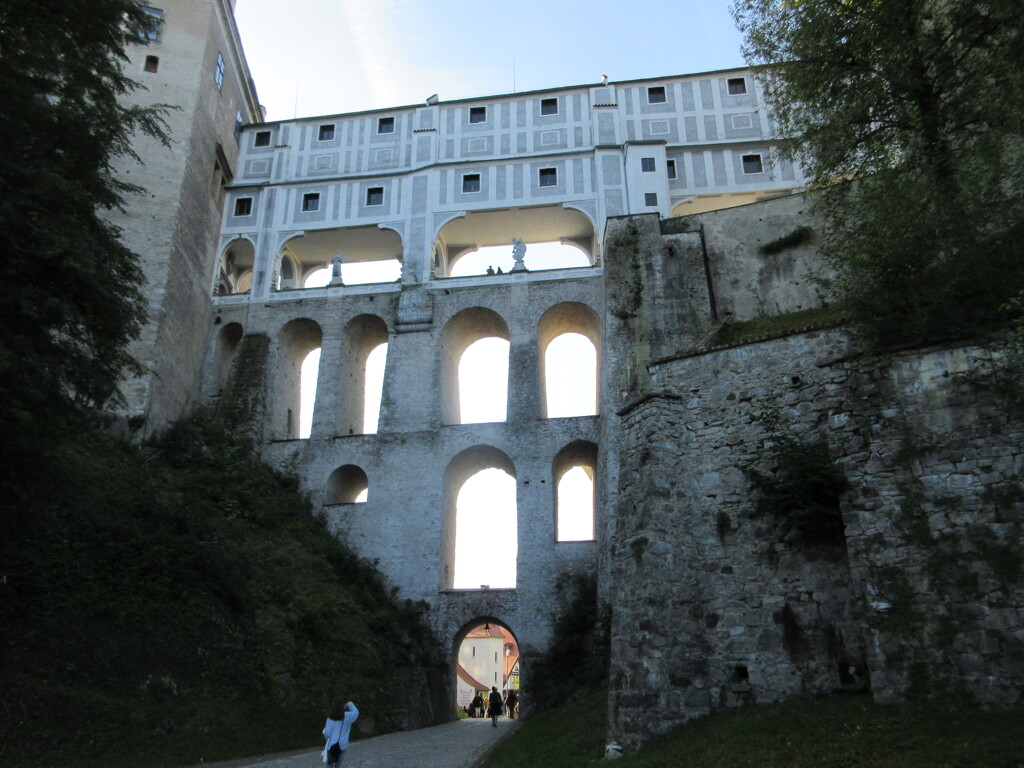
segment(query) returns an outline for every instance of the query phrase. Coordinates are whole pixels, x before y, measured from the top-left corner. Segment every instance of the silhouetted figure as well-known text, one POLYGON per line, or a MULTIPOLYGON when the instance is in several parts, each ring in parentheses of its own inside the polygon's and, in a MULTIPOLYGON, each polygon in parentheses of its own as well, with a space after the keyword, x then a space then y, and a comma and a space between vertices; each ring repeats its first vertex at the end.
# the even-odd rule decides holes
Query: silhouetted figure
POLYGON ((506 707, 506 712, 509 719, 513 719, 515 718, 517 703, 517 697, 514 690, 509 690, 505 701, 506 707))
POLYGON ((483 716, 483 700, 478 691, 470 704, 470 716, 474 718, 479 718, 483 716))
POLYGON ((486 273, 488 275, 494 275, 495 271, 493 267, 489 265, 487 268, 486 273))
POLYGON ((502 708, 503 704, 501 695, 498 691, 496 687, 492 687, 489 699, 488 716, 491 717, 493 727, 497 727, 497 719, 502 713, 502 708))

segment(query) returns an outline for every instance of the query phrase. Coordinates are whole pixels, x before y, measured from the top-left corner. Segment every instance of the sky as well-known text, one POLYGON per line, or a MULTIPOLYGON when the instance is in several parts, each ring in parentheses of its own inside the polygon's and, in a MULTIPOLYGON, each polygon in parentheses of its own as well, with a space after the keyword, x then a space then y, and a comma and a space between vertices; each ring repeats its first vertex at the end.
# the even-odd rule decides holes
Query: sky
POLYGON ((732 0, 650 0, 628 3, 605 0, 526 0, 498 3, 481 0, 306 0, 237 0, 236 16, 250 68, 269 121, 417 104, 436 93, 442 101, 598 82, 603 74, 613 81, 701 72, 743 66, 739 36, 729 12, 732 0))

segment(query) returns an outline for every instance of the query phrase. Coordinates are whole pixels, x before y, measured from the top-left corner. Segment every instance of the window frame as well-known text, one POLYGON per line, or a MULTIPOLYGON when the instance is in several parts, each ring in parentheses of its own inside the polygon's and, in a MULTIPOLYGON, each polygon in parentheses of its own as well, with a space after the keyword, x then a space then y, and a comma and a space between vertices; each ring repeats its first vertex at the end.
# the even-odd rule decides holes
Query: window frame
POLYGON ((656 207, 659 205, 657 193, 650 192, 646 192, 644 195, 644 203, 645 207, 656 207))
POLYGON ((396 130, 396 122, 394 116, 378 117, 377 126, 377 135, 395 134, 396 130), (387 130, 384 130, 384 126, 388 126, 387 130))
POLYGON ((676 165, 676 161, 673 157, 666 160, 666 171, 668 179, 676 179, 678 175, 676 165))
POLYGON ((641 157, 641 172, 647 173, 648 172, 656 172, 656 159, 653 157, 641 157))
POLYGON ((478 106, 476 107, 469 107, 468 116, 468 124, 486 124, 488 121, 488 106, 478 106))
POLYGON ((147 55, 144 61, 143 72, 153 74, 158 73, 159 67, 159 57, 154 55, 147 55))
POLYGON ((482 177, 480 173, 464 173, 462 176, 462 194, 478 194, 482 192, 482 177), (475 182, 476 189, 467 189, 467 182, 472 184, 474 180, 475 182))
POLYGON ((334 141, 337 134, 336 127, 336 123, 332 123, 328 124, 318 124, 317 141, 320 142, 334 141), (329 130, 329 136, 324 136, 329 130))
POLYGON ((754 175, 763 174, 765 170, 763 155, 760 153, 741 154, 741 167, 744 175, 754 175), (747 162, 748 158, 756 158, 757 162, 758 170, 754 171, 749 171, 747 168, 747 162))
POLYGON ((381 186, 366 187, 365 204, 366 207, 382 207, 385 202, 385 188, 381 186), (371 196, 376 196, 376 193, 379 193, 380 198, 379 202, 371 202, 371 196))
POLYGON ((268 130, 263 130, 255 132, 253 147, 267 147, 271 146, 272 138, 272 131, 268 130), (265 141, 261 140, 261 137, 265 137, 265 141))
POLYGON ((746 77, 726 78, 727 94, 731 96, 740 95, 746 95, 748 92, 746 77), (742 90, 733 90, 734 86, 739 86, 742 90))
POLYGON ((233 217, 248 217, 253 215, 253 197, 249 196, 243 197, 236 197, 234 203, 233 217), (239 210, 244 202, 246 210, 243 214, 239 210))
POLYGON ((303 193, 300 211, 303 212, 316 212, 320 210, 320 202, 321 194, 318 192, 312 192, 310 193, 303 193))
POLYGON ((543 168, 538 168, 537 184, 538 188, 544 188, 557 187, 559 183, 558 180, 558 167, 545 167, 543 168), (549 182, 545 183, 545 179, 553 179, 549 182))
POLYGON ((667 103, 667 88, 663 85, 661 86, 648 86, 646 95, 648 104, 663 104, 667 103), (655 98, 656 95, 660 95, 660 98, 655 98))
POLYGON ((214 81, 218 88, 218 90, 222 90, 226 71, 226 63, 223 56, 222 51, 218 50, 214 76, 214 81))
POLYGON ((558 101, 558 97, 553 97, 549 98, 542 98, 540 101, 540 109, 539 114, 542 116, 558 115, 560 113, 558 101), (545 111, 550 105, 554 107, 553 111, 545 111))
POLYGON ((146 29, 138 25, 135 30, 135 35, 138 40, 149 42, 159 42, 161 39, 164 20, 164 13, 163 9, 146 5, 139 6, 140 11, 148 17, 146 29))

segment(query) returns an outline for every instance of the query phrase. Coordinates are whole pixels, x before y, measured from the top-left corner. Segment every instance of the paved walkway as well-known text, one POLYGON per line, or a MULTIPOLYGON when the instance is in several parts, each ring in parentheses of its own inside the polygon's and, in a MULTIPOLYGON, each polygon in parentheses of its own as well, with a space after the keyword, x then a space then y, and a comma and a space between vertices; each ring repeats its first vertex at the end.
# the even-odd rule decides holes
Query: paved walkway
MULTIPOLYGON (((497 728, 492 727, 490 718, 461 720, 434 727, 391 734, 352 742, 347 751, 343 768, 474 768, 497 743, 513 733, 520 725, 520 721, 499 718, 497 728)), ((323 768, 320 751, 301 750, 297 752, 260 756, 225 762, 204 764, 204 768, 323 768)))

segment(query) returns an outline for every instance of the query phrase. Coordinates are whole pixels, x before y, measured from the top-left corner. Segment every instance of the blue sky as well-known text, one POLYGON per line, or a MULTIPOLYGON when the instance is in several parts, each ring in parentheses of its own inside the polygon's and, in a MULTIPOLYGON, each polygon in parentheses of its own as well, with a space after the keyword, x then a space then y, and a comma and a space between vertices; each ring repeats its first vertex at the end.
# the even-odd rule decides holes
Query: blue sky
POLYGON ((444 100, 597 82, 602 74, 614 81, 741 67, 740 37, 729 14, 730 0, 651 0, 627 2, 564 0, 526 0, 498 3, 474 0, 294 0, 237 0, 236 14, 246 53, 268 121, 415 104, 436 92, 444 100))

